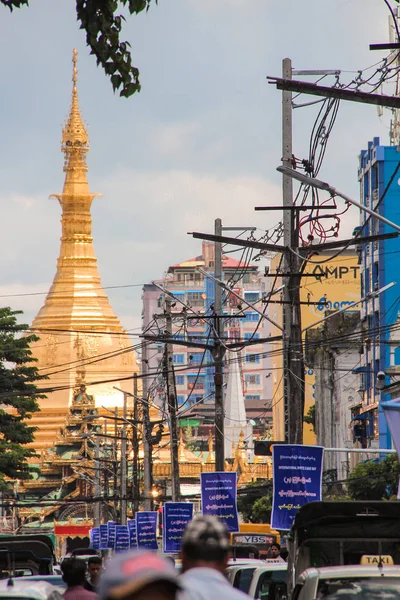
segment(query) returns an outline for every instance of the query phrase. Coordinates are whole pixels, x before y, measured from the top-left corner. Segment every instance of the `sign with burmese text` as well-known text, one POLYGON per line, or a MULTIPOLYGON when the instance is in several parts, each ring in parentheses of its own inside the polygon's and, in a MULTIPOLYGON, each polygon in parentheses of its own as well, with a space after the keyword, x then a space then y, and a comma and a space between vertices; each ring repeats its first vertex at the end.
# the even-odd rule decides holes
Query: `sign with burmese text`
POLYGON ((321 500, 322 480, 323 447, 299 445, 273 445, 272 449, 273 463, 273 501, 271 517, 271 528, 279 530, 290 530, 297 512, 305 503, 321 500))
POLYGON ((115 551, 118 552, 129 550, 130 546, 130 539, 128 527, 129 526, 117 524, 115 530, 115 551))
POLYGON ((100 531, 99 527, 95 527, 91 529, 90 530, 89 534, 90 542, 90 547, 94 549, 100 549, 100 531))
POLYGON ((178 554, 181 548, 182 537, 187 524, 193 517, 193 503, 179 502, 166 502, 163 507, 163 549, 164 553, 174 554, 178 554))
POLYGON ((116 525, 116 523, 112 521, 108 521, 107 523, 108 531, 108 548, 110 549, 114 549, 115 545, 116 525))
POLYGON ((129 529, 130 548, 137 548, 137 540, 136 519, 132 519, 127 521, 128 531, 129 529))
POLYGON ((100 524, 99 528, 100 532, 100 549, 107 549, 108 547, 108 528, 107 524, 100 524))
POLYGON ((203 515, 214 515, 227 526, 229 531, 234 532, 239 531, 238 513, 237 506, 237 474, 229 472, 217 472, 213 473, 201 473, 201 495, 202 511, 203 515))
POLYGON ((137 544, 138 548, 146 548, 152 550, 158 550, 157 533, 158 513, 155 511, 143 511, 136 513, 137 544))

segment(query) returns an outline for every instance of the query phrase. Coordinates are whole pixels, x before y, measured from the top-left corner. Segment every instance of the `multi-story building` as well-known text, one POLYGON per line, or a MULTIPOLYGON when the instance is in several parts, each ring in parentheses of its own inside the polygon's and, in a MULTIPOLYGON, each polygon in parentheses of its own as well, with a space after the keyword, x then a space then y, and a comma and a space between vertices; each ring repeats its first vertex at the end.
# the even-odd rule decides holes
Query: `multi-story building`
MULTIPOLYGON (((214 243, 203 242, 201 255, 169 267, 163 279, 156 282, 172 293, 175 299, 173 310, 173 335, 177 340, 204 344, 209 337, 209 330, 203 319, 196 318, 196 314, 211 316, 214 297, 214 283, 197 270, 200 267, 212 274, 214 270, 214 243), (180 317, 174 316, 180 312, 180 317), (182 318, 182 310, 185 314, 182 318)), ((209 351, 205 352, 200 348, 174 345, 173 350, 178 407, 191 406, 197 403, 206 404, 214 402, 212 357, 209 351)), ((264 343, 256 343, 235 351, 226 351, 225 356, 225 373, 230 360, 239 358, 245 403, 251 405, 249 418, 253 418, 256 404, 260 412, 269 417, 270 387, 270 376, 268 348, 264 343)), ((224 341, 235 342, 262 339, 270 336, 269 322, 232 294, 224 293, 223 311, 227 318, 224 323, 224 341)), ((223 256, 223 271, 224 281, 229 284, 237 294, 261 311, 263 307, 262 300, 266 284, 256 265, 245 264, 230 257, 223 256)), ((157 330, 156 323, 164 327, 164 322, 162 318, 154 323, 154 314, 162 315, 164 306, 164 295, 160 289, 152 283, 143 287, 143 329, 153 333, 157 330)), ((145 359, 149 373, 156 373, 163 358, 163 343, 146 345, 145 359)), ((149 376, 147 386, 151 386, 155 379, 149 376)), ((162 401, 162 391, 158 396, 158 402, 162 401)))
MULTIPOLYGON (((360 412, 363 416, 366 437, 371 441, 379 442, 380 448, 391 448, 391 440, 385 417, 380 408, 380 402, 391 399, 390 388, 386 389, 400 373, 400 334, 396 332, 400 306, 399 283, 390 287, 378 295, 373 293, 399 280, 398 275, 399 271, 400 237, 365 243, 360 247, 361 287, 361 296, 365 299, 361 306, 361 315, 363 331, 363 344, 360 367, 360 387, 361 399, 360 412)), ((399 146, 382 146, 376 136, 360 154, 358 178, 359 178, 362 204, 397 224, 400 224, 400 171, 396 171, 400 158, 399 146)), ((393 229, 375 217, 370 217, 366 212, 361 211, 360 227, 362 236, 393 233, 393 229)))
MULTIPOLYGON (((357 302, 360 298, 360 283, 359 273, 360 269, 355 251, 348 249, 338 255, 337 252, 321 252, 306 265, 300 293, 303 341, 306 342, 308 332, 321 324, 329 311, 343 309, 353 302, 357 302)), ((285 409, 282 342, 276 342, 274 346, 274 352, 271 365, 272 379, 272 400, 273 436, 276 441, 285 441, 285 409)), ((305 360, 305 403, 304 416, 312 414, 317 396, 320 392, 317 386, 315 368, 305 360)), ((304 422, 303 433, 303 443, 308 444, 315 444, 316 439, 314 430, 311 424, 304 422)), ((282 304, 276 303, 272 305, 270 314, 276 323, 282 324, 282 304)), ((279 256, 271 261, 271 271, 275 273, 279 260, 279 256)), ((272 336, 279 334, 279 330, 272 327, 272 336)), ((356 362, 349 366, 349 371, 358 366, 356 362)), ((349 412, 347 425, 349 425, 352 416, 349 412)), ((357 310, 359 306, 355 306, 349 310, 357 310)))

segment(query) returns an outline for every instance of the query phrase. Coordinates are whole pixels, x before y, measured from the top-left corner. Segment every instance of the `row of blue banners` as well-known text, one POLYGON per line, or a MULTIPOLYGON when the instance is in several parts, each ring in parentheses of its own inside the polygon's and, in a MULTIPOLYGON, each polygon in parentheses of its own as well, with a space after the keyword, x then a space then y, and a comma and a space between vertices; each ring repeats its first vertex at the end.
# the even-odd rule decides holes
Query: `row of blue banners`
MULTIPOLYGON (((274 487, 271 521, 272 528, 282 531, 290 529, 298 509, 308 502, 321 500, 323 447, 281 444, 272 446, 274 487)), ((142 511, 136 513, 135 519, 128 521, 126 526, 111 522, 90 529, 91 546, 95 549, 112 549, 120 551, 132 548, 144 548, 158 551, 157 533, 158 525, 158 513, 154 511, 142 511)), ((230 532, 239 532, 239 522, 237 506, 237 474, 228 472, 201 473, 201 493, 202 515, 214 515, 225 524, 230 532)), ((183 533, 187 524, 193 517, 193 504, 189 502, 165 502, 162 509, 163 525, 163 552, 171 554, 179 553, 183 533)))

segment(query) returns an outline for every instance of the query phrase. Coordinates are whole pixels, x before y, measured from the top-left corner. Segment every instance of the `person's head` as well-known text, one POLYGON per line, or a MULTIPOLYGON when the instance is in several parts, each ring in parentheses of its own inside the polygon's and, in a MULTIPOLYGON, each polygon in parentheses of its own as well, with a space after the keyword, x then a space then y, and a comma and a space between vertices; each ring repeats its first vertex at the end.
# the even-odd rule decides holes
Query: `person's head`
POLYGON ((64 559, 61 565, 62 577, 64 581, 68 587, 72 587, 82 585, 85 583, 86 577, 86 565, 85 561, 78 558, 73 557, 64 559))
POLYGON ((123 552, 114 556, 108 563, 104 574, 100 580, 98 591, 100 600, 175 600, 177 592, 180 588, 176 571, 171 561, 166 560, 153 552, 144 551, 123 552))
POLYGON ((211 516, 201 516, 189 522, 182 537, 182 547, 181 551, 182 565, 183 572, 195 567, 199 567, 204 566, 214 568, 219 571, 224 572, 228 564, 230 543, 229 532, 226 526, 215 517, 211 516))
POLYGON ((271 545, 269 549, 269 554, 271 558, 278 558, 280 555, 280 545, 277 543, 275 543, 271 545))
POLYGON ((102 559, 98 556, 91 556, 88 560, 88 573, 90 581, 93 585, 97 585, 102 569, 102 559))

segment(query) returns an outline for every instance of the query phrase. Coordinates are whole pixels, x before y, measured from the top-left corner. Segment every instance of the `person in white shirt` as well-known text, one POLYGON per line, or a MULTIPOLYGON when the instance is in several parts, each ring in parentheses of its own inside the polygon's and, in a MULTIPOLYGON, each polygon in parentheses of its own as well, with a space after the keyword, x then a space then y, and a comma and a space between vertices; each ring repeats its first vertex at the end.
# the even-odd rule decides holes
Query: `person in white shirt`
POLYGON ((267 557, 267 562, 271 561, 283 563, 286 562, 280 555, 281 551, 280 545, 278 543, 274 543, 269 547, 267 557))
POLYGON ((228 564, 230 542, 228 528, 215 517, 209 516, 203 516, 195 519, 188 523, 182 539, 181 557, 182 561, 182 574, 179 579, 183 589, 178 595, 178 600, 248 600, 249 596, 240 591, 233 588, 226 578, 224 574, 228 564))

